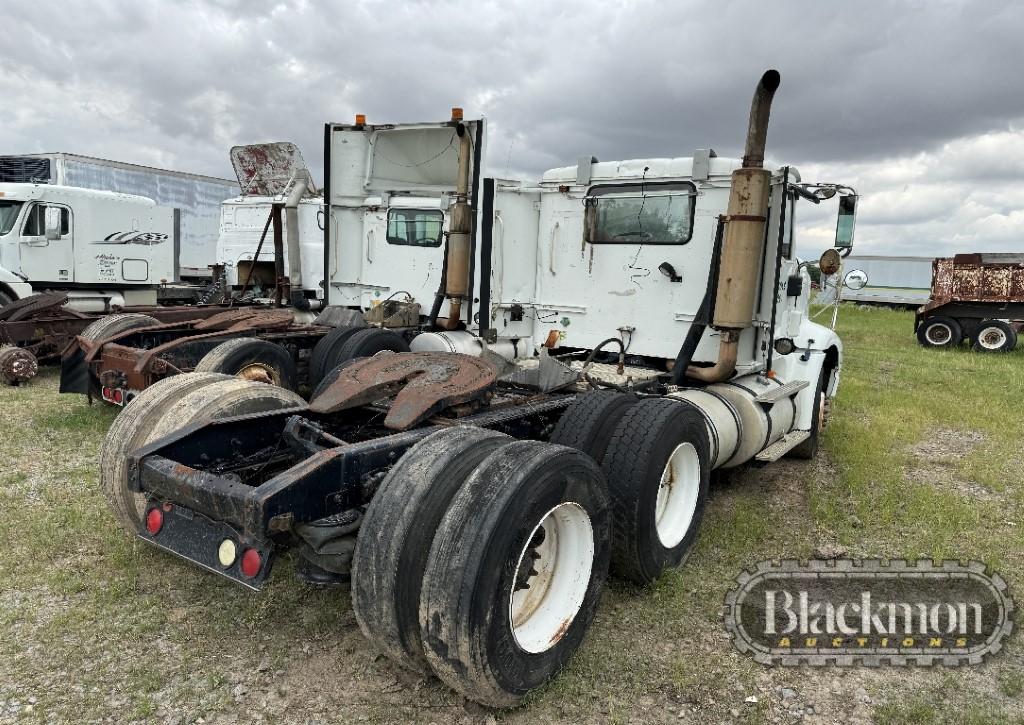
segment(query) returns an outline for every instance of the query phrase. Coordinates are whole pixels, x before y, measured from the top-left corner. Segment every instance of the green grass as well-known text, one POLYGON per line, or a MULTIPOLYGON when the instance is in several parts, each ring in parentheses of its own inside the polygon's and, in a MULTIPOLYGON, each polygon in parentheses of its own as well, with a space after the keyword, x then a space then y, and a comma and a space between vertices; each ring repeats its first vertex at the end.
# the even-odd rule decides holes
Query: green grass
MULTIPOLYGON (((515 711, 494 713, 501 722, 567 721, 786 722, 790 717, 775 688, 792 688, 828 722, 859 716, 883 723, 1018 723, 1024 708, 1024 665, 1016 632, 1002 653, 981 667, 952 669, 808 670, 763 667, 734 651, 720 624, 723 600, 741 570, 767 558, 808 558, 823 543, 843 545, 851 556, 978 559, 996 568, 1014 587, 1024 580, 1024 348, 1007 356, 921 349, 915 342, 909 313, 843 308, 838 329, 847 348, 839 395, 818 462, 783 461, 767 467, 740 470, 715 482, 698 544, 684 567, 643 590, 611 581, 587 641, 564 673, 515 711), (861 687, 870 695, 870 704, 858 704, 850 694, 861 687)), ((254 594, 134 541, 114 521, 97 486, 95 458, 114 411, 58 394, 52 369, 24 389, 0 388, 0 633, 0 722, 145 721, 235 716, 238 721, 482 721, 486 716, 434 681, 399 671, 369 648, 354 621, 346 590, 313 589, 295 581, 288 558, 279 563, 264 592, 254 594)))

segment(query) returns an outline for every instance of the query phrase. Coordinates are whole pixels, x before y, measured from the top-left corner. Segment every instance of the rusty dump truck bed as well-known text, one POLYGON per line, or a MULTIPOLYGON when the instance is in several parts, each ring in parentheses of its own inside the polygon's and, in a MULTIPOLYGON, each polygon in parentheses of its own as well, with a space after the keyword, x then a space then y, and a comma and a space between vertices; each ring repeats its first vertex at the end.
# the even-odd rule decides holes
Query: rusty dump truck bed
POLYGON ((933 261, 933 276, 931 297, 922 310, 926 311, 953 302, 1009 304, 1014 303, 1024 304, 1024 254, 993 254, 974 253, 958 255, 950 258, 938 258, 933 261))

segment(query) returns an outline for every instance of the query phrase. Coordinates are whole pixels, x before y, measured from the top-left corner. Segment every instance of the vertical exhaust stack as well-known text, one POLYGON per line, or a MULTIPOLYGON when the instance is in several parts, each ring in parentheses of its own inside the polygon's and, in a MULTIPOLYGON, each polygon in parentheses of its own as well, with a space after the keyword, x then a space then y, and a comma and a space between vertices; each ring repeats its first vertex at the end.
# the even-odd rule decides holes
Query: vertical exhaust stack
POLYGON ((733 172, 721 258, 712 326, 720 332, 721 338, 718 360, 713 367, 688 366, 686 376, 706 382, 717 382, 727 379, 735 370, 740 332, 752 325, 754 301, 757 291, 758 269, 769 200, 771 174, 763 165, 771 103, 782 78, 776 70, 769 70, 762 77, 755 91, 752 103, 742 166, 733 172))
POLYGON ((284 205, 287 241, 286 245, 289 267, 290 302, 296 309, 309 310, 310 304, 304 295, 302 274, 298 206, 308 187, 307 179, 297 178, 294 183, 284 205))
POLYGON ((445 295, 449 301, 449 311, 444 325, 445 329, 454 330, 459 326, 462 303, 469 293, 469 277, 472 219, 472 212, 469 204, 470 166, 472 152, 470 130, 462 122, 462 108, 452 108, 452 120, 457 122, 456 131, 460 141, 455 199, 451 214, 449 229, 446 261, 445 286, 445 295))

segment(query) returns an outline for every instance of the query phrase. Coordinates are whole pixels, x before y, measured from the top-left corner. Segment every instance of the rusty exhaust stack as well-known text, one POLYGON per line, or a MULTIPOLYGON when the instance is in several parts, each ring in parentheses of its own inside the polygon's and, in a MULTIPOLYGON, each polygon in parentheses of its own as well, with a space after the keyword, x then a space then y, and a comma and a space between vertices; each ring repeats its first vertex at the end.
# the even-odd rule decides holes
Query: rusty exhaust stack
POLYGON ((781 79, 777 71, 769 70, 761 78, 752 101, 742 167, 733 172, 720 265, 713 322, 712 326, 720 332, 721 339, 718 359, 713 367, 688 366, 686 373, 688 377, 711 383, 727 379, 735 370, 740 332, 752 324, 761 245, 763 241, 769 197, 771 173, 763 168, 764 156, 771 103, 781 79))
POLYGON ((472 226, 472 212, 468 201, 470 181, 470 161, 472 153, 470 131, 462 122, 462 109, 452 108, 452 120, 457 121, 456 132, 460 140, 455 200, 452 210, 448 238, 446 262, 446 279, 445 295, 449 301, 449 311, 443 326, 450 331, 456 329, 459 325, 463 299, 469 294, 470 240, 472 226))

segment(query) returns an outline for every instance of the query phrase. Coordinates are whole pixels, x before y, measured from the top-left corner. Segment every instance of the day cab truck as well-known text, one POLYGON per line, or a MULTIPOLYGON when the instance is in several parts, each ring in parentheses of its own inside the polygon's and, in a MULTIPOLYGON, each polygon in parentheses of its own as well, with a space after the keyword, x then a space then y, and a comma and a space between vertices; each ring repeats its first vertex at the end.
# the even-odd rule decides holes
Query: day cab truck
MULTIPOLYGON (((712 470, 814 455, 842 367, 842 344, 834 330, 808 319, 808 264, 793 256, 796 203, 843 194, 837 247, 850 248, 857 196, 846 186, 803 182, 794 167, 763 168, 769 109, 780 75, 769 70, 756 87, 743 159, 725 159, 705 150, 692 157, 600 162, 586 156, 576 165, 547 171, 536 184, 498 180, 483 171, 486 124, 454 112, 451 121, 408 125, 328 124, 325 128, 325 309, 361 316, 365 325, 336 328, 349 352, 324 376, 309 402, 289 391, 206 371, 172 376, 145 389, 115 420, 101 450, 101 481, 114 512, 131 535, 252 590, 261 589, 281 551, 293 547, 300 576, 319 583, 349 582, 355 618, 372 644, 403 666, 435 675, 468 698, 492 706, 509 706, 556 675, 577 649, 594 618, 607 573, 645 584, 684 561, 699 532, 712 470)), ((841 256, 834 248, 821 256, 823 274, 837 273, 841 256)))
POLYGON ((156 304, 158 288, 166 283, 210 280, 215 254, 221 201, 239 193, 234 181, 66 153, 48 153, 16 156, 0 156, 0 304, 46 290, 67 290, 70 307, 85 312, 117 306, 156 304))

